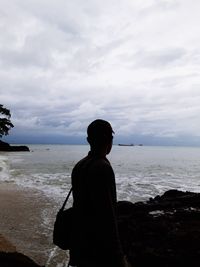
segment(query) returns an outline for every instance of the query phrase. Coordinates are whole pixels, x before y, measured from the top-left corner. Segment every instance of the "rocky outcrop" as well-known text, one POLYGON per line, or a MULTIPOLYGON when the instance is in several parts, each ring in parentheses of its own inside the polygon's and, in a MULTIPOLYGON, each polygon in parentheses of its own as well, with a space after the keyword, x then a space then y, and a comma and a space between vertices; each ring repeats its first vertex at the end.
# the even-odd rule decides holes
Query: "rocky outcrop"
POLYGON ((33 260, 26 256, 21 253, 15 252, 0 252, 0 266, 3 267, 42 267, 33 261, 33 260))
POLYGON ((30 151, 28 147, 26 146, 12 146, 7 143, 0 140, 0 151, 12 152, 23 151, 30 151))
POLYGON ((8 240, 3 236, 0 233, 0 266, 3 267, 42 267, 36 263, 31 259, 23 254, 16 251, 16 247, 8 240))
POLYGON ((134 267, 152 266, 157 267, 173 267, 177 266, 186 267, 197 267, 200 263, 200 194, 197 193, 183 192, 175 190, 171 190, 160 196, 158 196, 145 203, 143 202, 139 202, 134 204, 130 202, 124 201, 118 203, 118 215, 120 236, 124 252, 134 267))

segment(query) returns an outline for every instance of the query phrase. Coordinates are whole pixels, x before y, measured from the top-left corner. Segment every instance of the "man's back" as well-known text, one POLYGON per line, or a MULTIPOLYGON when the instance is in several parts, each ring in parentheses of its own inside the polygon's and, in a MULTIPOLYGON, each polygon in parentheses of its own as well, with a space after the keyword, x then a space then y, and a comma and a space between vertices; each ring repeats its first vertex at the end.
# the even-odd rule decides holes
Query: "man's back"
POLYGON ((122 255, 117 229, 116 216, 116 204, 117 200, 116 197, 115 176, 109 161, 104 157, 94 154, 90 152, 87 157, 78 162, 74 168, 72 174, 72 182, 74 203, 73 204, 76 216, 76 221, 74 227, 75 238, 74 247, 71 252, 72 255, 77 263, 86 263, 95 262, 102 263, 102 267, 106 263, 111 266, 122 266, 116 264, 120 262, 122 255))

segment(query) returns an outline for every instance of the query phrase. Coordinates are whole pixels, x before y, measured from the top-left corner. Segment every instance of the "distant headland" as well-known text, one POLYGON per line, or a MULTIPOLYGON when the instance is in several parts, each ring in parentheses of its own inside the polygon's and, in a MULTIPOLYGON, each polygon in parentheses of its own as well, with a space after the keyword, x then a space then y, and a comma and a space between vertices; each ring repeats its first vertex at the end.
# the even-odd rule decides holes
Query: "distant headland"
POLYGON ((28 146, 23 146, 25 145, 21 146, 13 146, 7 143, 0 140, 0 151, 11 152, 25 151, 29 152, 30 150, 28 146))

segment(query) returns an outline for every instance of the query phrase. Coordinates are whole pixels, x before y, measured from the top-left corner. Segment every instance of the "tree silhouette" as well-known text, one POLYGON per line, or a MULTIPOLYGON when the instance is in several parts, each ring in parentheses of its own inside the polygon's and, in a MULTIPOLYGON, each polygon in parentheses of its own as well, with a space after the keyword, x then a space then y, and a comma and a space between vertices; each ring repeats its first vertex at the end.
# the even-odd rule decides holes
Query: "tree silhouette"
POLYGON ((10 110, 2 106, 4 105, 0 104, 0 137, 2 137, 4 135, 8 135, 9 130, 15 126, 11 123, 10 119, 11 115, 10 110))

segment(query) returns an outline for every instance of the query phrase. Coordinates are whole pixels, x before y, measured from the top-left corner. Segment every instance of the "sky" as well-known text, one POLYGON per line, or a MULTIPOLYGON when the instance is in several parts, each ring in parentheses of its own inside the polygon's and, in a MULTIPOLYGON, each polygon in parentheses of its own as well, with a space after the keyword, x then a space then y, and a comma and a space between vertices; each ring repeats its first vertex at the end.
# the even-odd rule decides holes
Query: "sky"
POLYGON ((5 140, 21 143, 74 143, 85 142, 86 130, 89 123, 95 119, 99 118, 107 120, 111 123, 115 132, 115 142, 134 143, 143 143, 147 145, 200 145, 200 23, 200 0, 194 0, 45 0, 0 0, 0 103, 10 109, 12 115, 11 120, 15 126, 5 140))

